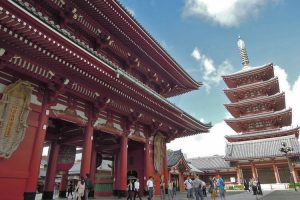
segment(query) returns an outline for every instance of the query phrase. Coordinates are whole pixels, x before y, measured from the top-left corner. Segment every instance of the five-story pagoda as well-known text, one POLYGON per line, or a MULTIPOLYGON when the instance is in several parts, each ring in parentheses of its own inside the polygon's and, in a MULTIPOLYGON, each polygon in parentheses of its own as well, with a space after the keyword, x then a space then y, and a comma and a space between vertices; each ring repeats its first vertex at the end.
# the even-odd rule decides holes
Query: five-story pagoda
POLYGON ((223 76, 223 78, 228 87, 224 92, 231 102, 224 105, 234 118, 224 120, 232 129, 239 134, 226 136, 227 141, 225 160, 232 162, 237 167, 237 177, 239 184, 244 180, 248 180, 253 177, 258 178, 263 183, 284 183, 289 182, 289 175, 290 171, 295 182, 299 181, 298 175, 300 170, 299 162, 300 146, 298 141, 299 127, 294 128, 290 127, 292 120, 292 108, 286 109, 285 102, 285 93, 280 91, 279 86, 278 77, 274 76, 273 64, 268 64, 257 67, 250 67, 244 41, 239 37, 238 42, 243 66, 242 70, 229 75, 223 76), (283 142, 293 149, 286 155, 279 150, 283 142), (290 169, 289 169, 287 157, 291 163, 290 169))

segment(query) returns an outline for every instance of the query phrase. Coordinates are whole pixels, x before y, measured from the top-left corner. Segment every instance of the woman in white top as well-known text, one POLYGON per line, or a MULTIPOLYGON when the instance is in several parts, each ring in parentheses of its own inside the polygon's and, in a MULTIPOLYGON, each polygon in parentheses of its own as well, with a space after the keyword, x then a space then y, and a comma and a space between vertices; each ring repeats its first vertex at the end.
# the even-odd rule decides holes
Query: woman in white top
POLYGON ((83 177, 82 176, 80 182, 79 180, 76 186, 75 190, 77 194, 78 200, 81 200, 84 195, 85 189, 85 182, 83 177))

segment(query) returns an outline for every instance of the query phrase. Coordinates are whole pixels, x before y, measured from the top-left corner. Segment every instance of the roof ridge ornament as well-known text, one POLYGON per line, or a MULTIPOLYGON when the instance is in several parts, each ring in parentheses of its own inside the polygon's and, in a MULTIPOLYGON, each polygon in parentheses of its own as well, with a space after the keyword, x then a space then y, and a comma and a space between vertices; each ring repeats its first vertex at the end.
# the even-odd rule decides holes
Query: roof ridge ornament
POLYGON ((245 69, 249 68, 249 61, 246 49, 245 43, 241 38, 239 34, 237 44, 240 51, 240 54, 243 66, 243 69, 245 69))

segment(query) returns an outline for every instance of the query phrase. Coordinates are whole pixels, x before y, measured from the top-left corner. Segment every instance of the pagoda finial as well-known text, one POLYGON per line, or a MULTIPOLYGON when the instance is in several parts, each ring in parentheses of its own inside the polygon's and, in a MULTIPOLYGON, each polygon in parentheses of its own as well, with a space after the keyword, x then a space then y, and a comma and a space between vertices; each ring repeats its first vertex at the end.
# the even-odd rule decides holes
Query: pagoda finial
POLYGON ((245 43, 241 38, 239 34, 237 44, 240 51, 240 54, 243 66, 243 69, 247 69, 249 66, 249 61, 245 45, 245 43))

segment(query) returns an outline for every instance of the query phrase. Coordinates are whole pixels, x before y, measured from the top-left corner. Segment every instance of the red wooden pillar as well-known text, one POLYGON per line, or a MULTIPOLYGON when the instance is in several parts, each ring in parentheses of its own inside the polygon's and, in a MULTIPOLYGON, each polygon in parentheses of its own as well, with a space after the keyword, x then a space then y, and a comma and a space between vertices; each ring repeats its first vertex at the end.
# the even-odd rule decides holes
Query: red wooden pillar
POLYGON ((144 153, 144 167, 145 165, 144 172, 144 178, 145 184, 148 179, 150 175, 150 168, 149 170, 150 162, 150 147, 149 140, 150 139, 146 138, 144 150, 145 150, 144 153))
POLYGON ((290 160, 291 165, 290 163, 291 167, 290 165, 291 168, 290 170, 291 172, 293 180, 294 178, 294 183, 297 183, 298 182, 297 177, 297 173, 295 169, 294 165, 290 160))
POLYGON ((240 184, 241 184, 241 180, 240 173, 241 175, 241 170, 239 165, 237 165, 237 183, 240 184))
POLYGON ((56 142, 58 141, 55 141, 51 143, 49 160, 48 161, 47 171, 45 181, 44 189, 42 198, 45 199, 52 199, 53 197, 53 193, 55 184, 56 170, 57 163, 59 152, 60 145, 56 142))
POLYGON ((276 183, 280 183, 280 181, 281 183, 280 178, 277 166, 276 167, 275 162, 276 161, 272 160, 272 166, 273 168, 276 181, 276 183))
POLYGON ((62 174, 60 185, 59 190, 59 197, 62 198, 66 198, 67 189, 68 183, 68 173, 67 171, 63 171, 62 174))
POLYGON ((29 174, 25 188, 24 195, 24 199, 33 200, 35 199, 37 183, 38 178, 39 174, 41 158, 43 149, 46 132, 46 130, 48 122, 48 115, 46 114, 48 107, 48 103, 47 101, 48 95, 44 93, 42 108, 41 107, 41 112, 39 118, 38 125, 37 129, 35 133, 35 137, 34 146, 32 146, 32 151, 30 163, 29 174))
POLYGON ((163 173, 164 175, 165 189, 169 188, 168 187, 168 182, 169 178, 168 173, 167 156, 167 149, 165 141, 164 141, 163 156, 164 160, 163 161, 163 173))
POLYGON ((253 161, 249 162, 251 163, 251 169, 253 178, 257 178, 256 169, 255 165, 254 165, 253 161))
POLYGON ((88 121, 88 122, 85 128, 84 142, 82 156, 80 174, 80 176, 84 177, 87 175, 85 174, 90 174, 91 164, 91 156, 92 150, 93 132, 92 119, 90 114, 88 121))
POLYGON ((118 190, 119 190, 121 196, 125 196, 126 195, 127 183, 127 155, 128 151, 127 147, 128 143, 128 139, 127 135, 123 135, 121 138, 120 151, 120 165, 119 172, 120 170, 119 179, 119 186, 118 190))

